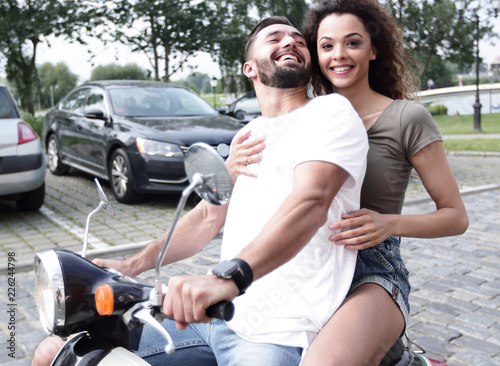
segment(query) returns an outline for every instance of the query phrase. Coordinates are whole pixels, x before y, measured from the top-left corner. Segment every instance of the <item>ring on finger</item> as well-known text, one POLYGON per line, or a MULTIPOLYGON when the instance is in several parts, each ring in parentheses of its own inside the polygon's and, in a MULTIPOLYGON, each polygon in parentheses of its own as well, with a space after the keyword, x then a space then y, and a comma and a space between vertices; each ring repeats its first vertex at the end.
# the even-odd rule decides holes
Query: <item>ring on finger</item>
POLYGON ((245 164, 247 165, 250 163, 248 161, 249 157, 247 157, 249 156, 245 157, 245 164))

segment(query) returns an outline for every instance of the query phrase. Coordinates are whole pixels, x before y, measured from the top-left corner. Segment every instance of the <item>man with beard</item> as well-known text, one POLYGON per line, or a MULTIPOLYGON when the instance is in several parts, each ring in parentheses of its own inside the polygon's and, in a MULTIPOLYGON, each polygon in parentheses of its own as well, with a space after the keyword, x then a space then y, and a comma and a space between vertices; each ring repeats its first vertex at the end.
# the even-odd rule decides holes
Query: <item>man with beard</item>
MULTIPOLYGON (((307 94, 310 71, 310 56, 302 34, 284 17, 271 17, 260 22, 250 34, 245 49, 246 62, 243 71, 254 85, 263 116, 247 124, 234 139, 233 145, 244 136, 255 138, 266 136, 266 146, 260 158, 250 157, 243 158, 256 177, 240 175, 236 180, 230 204, 222 206, 214 206, 202 201, 180 220, 174 233, 164 263, 170 263, 189 257, 200 251, 225 226, 220 260, 209 275, 176 277, 170 279, 163 307, 164 313, 175 321, 168 320, 162 323, 172 336, 177 349, 172 356, 163 352, 164 340, 153 330, 145 328, 138 354, 152 365, 299 365, 303 352, 344 299, 349 289, 356 261, 356 252, 333 245, 327 240, 330 234, 327 223, 340 220, 341 214, 358 209, 361 184, 364 176, 367 148, 367 138, 362 122, 346 99, 336 94, 310 100, 307 94), (228 323, 208 318, 205 313, 207 307, 223 300, 235 301, 235 318, 228 323)), ((132 277, 154 267, 166 233, 137 254, 121 261, 96 260, 97 264, 117 269, 132 277)))

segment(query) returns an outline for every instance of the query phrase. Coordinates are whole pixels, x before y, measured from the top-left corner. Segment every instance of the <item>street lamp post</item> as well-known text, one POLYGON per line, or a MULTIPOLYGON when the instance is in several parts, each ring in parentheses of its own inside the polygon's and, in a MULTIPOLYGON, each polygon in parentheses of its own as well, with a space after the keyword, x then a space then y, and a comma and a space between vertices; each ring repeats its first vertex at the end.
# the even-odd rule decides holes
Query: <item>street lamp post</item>
MULTIPOLYGON (((479 65, 480 61, 479 54, 480 28, 480 24, 479 15, 476 9, 474 16, 474 20, 469 20, 474 22, 476 26, 476 97, 475 102, 473 106, 474 110, 474 126, 473 130, 477 132, 482 132, 481 125, 481 108, 479 88, 479 65)), ((460 20, 461 18, 468 19, 463 16, 465 5, 465 0, 456 0, 455 3, 458 11, 460 20)), ((500 4, 500 0, 493 0, 492 2, 494 9, 495 14, 495 18, 497 17, 500 4)))
POLYGON ((213 103, 214 109, 216 106, 216 89, 218 81, 216 77, 214 77, 210 80, 210 84, 213 90, 213 103))

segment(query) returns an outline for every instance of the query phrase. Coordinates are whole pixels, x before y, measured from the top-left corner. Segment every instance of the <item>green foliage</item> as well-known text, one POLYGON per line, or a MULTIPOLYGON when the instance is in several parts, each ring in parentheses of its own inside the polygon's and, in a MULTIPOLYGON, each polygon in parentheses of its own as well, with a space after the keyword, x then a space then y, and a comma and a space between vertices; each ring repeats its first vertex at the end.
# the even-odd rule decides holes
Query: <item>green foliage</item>
POLYGON ((40 104, 43 109, 51 107, 55 104, 74 88, 76 87, 78 80, 78 76, 72 73, 64 62, 60 62, 55 65, 47 62, 37 68, 39 79, 40 81, 39 86, 40 104))
POLYGON ((109 0, 102 4, 103 9, 108 9, 107 17, 114 30, 108 33, 108 39, 103 34, 102 39, 109 42, 118 41, 131 47, 132 51, 145 53, 149 58, 154 69, 154 79, 169 81, 171 76, 183 66, 190 56, 200 51, 213 52, 215 39, 220 30, 218 14, 210 1, 197 2, 196 6, 191 0, 146 0, 131 2, 127 0, 109 0), (164 74, 160 77, 160 69, 162 62, 164 74))
POLYGON ((448 108, 445 106, 441 104, 435 104, 437 105, 428 106, 426 107, 429 112, 430 112, 432 116, 441 115, 447 115, 448 111, 448 108))
POLYGON ((41 116, 36 117, 31 114, 27 113, 23 113, 25 114, 22 114, 22 119, 28 123, 35 131, 38 135, 39 136, 41 137, 43 125, 43 117, 41 116))
POLYGON ((260 14, 261 18, 272 15, 281 15, 286 17, 300 30, 304 19, 304 16, 308 9, 308 6, 305 0, 255 0, 254 3, 258 9, 260 14))
POLYGON ((14 84, 24 106, 33 114, 34 110, 33 103, 33 95, 38 79, 36 65, 36 50, 38 44, 45 41, 49 35, 62 36, 83 43, 81 36, 81 29, 91 32, 99 22, 100 16, 90 0, 71 1, 51 0, 36 0, 30 1, 8 0, 2 2, 0 6, 0 51, 6 60, 5 71, 8 79, 14 84))
POLYGON ((272 15, 280 15, 285 16, 300 29, 308 6, 305 0, 213 0, 217 7, 218 20, 221 26, 220 32, 216 36, 217 48, 214 49, 218 58, 218 61, 224 76, 221 81, 223 89, 233 94, 240 92, 244 92, 252 89, 252 85, 242 73, 242 67, 244 63, 244 48, 246 41, 248 35, 258 21, 265 17, 272 15), (256 17, 251 15, 256 13, 256 17))
MULTIPOLYGON (((419 0, 415 1, 385 0, 384 2, 391 14, 401 26, 404 38, 413 55, 420 64, 421 68, 419 74, 420 79, 424 76, 433 77, 437 75, 428 75, 427 71, 431 63, 440 63, 446 60, 458 63, 460 70, 474 62, 474 52, 475 22, 464 19, 460 20, 453 1, 449 0, 419 0)), ((491 31, 492 27, 487 24, 480 27, 481 39, 484 35, 495 36, 491 31)), ((473 9, 466 9, 466 19, 475 18, 473 9)), ((490 7, 489 3, 485 2, 485 7, 490 7)))
POLYGON ((190 74, 185 81, 185 85, 186 85, 198 93, 202 92, 204 93, 211 92, 210 81, 210 79, 208 75, 203 73, 195 72, 191 74, 190 74), (208 84, 208 88, 206 88, 207 83, 208 84))
POLYGON ((447 62, 441 58, 436 55, 432 55, 430 59, 428 66, 425 73, 422 77, 421 87, 426 90, 427 86, 427 81, 430 77, 434 82, 434 88, 450 87, 457 84, 454 83, 454 74, 453 70, 457 69, 456 65, 447 62))
POLYGON ((92 71, 90 80, 94 81, 101 80, 149 80, 150 78, 149 71, 142 68, 134 63, 129 63, 123 66, 113 63, 110 64, 97 66, 92 71))

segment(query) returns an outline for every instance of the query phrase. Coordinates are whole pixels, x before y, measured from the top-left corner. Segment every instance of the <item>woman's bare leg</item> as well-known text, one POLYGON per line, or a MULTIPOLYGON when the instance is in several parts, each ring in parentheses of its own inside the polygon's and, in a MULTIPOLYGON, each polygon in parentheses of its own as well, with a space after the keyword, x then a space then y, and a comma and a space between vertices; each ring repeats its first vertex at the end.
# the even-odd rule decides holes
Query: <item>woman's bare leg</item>
POLYGON ((386 290, 374 283, 369 283, 360 286, 349 295, 339 309, 320 332, 308 349, 302 366, 321 366, 325 365, 346 366, 363 366, 370 365, 377 366, 401 334, 404 328, 404 318, 398 306, 392 299, 386 290))

